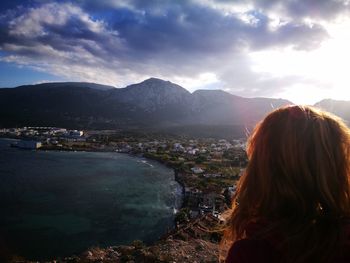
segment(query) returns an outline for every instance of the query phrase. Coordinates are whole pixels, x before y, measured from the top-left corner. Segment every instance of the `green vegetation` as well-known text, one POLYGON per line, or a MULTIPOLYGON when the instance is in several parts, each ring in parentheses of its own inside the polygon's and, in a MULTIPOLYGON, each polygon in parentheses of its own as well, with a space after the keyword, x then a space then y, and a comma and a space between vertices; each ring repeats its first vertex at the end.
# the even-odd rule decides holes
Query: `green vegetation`
POLYGON ((187 223, 189 221, 190 215, 190 210, 187 208, 183 208, 176 214, 175 218, 175 222, 178 224, 180 224, 187 223))

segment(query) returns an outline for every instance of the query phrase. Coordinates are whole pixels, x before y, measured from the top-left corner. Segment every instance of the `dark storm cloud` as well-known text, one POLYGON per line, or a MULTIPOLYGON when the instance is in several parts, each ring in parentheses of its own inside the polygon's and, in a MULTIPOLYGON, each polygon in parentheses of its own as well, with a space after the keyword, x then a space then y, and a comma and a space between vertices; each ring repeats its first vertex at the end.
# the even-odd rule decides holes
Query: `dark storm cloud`
POLYGON ((255 24, 246 23, 235 14, 226 15, 219 10, 213 8, 209 5, 204 5, 189 1, 120 1, 106 1, 101 2, 91 1, 82 1, 86 10, 98 10, 103 14, 107 12, 111 26, 119 32, 121 37, 125 39, 129 45, 138 50, 154 51, 174 49, 192 52, 216 52, 220 49, 230 50, 242 48, 242 44, 258 49, 270 46, 291 45, 307 49, 314 47, 327 36, 326 31, 319 25, 311 27, 301 23, 295 24, 291 22, 280 27, 274 32, 268 26, 269 18, 261 12, 250 12, 246 14, 257 20, 255 24), (113 12, 110 7, 114 7, 113 12))
POLYGON ((105 11, 112 8, 121 7, 125 7, 136 10, 146 10, 150 11, 154 9, 166 9, 170 6, 188 6, 192 5, 194 6, 199 4, 211 8, 216 7, 221 4, 228 6, 243 4, 244 5, 251 5, 253 10, 259 10, 266 13, 273 11, 279 12, 283 16, 287 15, 293 18, 303 18, 307 17, 317 19, 326 20, 334 18, 341 14, 348 14, 350 6, 350 1, 346 0, 203 0, 191 0, 193 1, 181 0, 176 1, 168 0, 151 0, 147 1, 141 0, 102 0, 98 1, 92 0, 77 0, 85 8, 90 11, 97 11, 95 10, 105 11))
POLYGON ((133 48, 147 52, 164 50, 165 51, 174 49, 186 52, 193 52, 214 53, 221 49, 226 51, 235 50, 239 50, 243 47, 258 49, 269 47, 269 46, 294 45, 302 49, 308 49, 316 46, 321 40, 327 36, 326 31, 320 26, 311 27, 304 24, 295 24, 289 23, 280 27, 274 31, 270 30, 268 25, 269 19, 261 14, 249 14, 256 19, 255 24, 249 24, 232 15, 224 16, 219 11, 191 5, 184 8, 177 8, 168 9, 166 13, 161 15, 154 15, 146 13, 141 17, 137 23, 114 23, 114 27, 127 42, 133 48))

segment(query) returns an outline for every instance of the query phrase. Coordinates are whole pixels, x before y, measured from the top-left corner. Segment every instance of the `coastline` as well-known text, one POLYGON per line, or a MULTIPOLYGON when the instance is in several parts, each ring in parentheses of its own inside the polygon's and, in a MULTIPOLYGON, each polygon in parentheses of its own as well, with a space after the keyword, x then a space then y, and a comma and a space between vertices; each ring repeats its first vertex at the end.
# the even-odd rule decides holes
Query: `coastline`
MULTIPOLYGON (((111 152, 115 153, 126 154, 133 157, 140 157, 148 160, 155 161, 167 167, 172 169, 174 173, 174 180, 180 185, 182 192, 182 200, 181 204, 179 208, 180 209, 184 208, 184 204, 183 200, 185 191, 185 187, 184 183, 179 176, 179 172, 178 169, 167 162, 163 162, 162 160, 154 158, 149 157, 142 153, 134 153, 130 152, 116 151, 117 150, 111 148, 91 147, 82 148, 80 147, 60 147, 54 146, 46 147, 48 146, 44 146, 37 149, 33 149, 33 150, 40 151, 47 151, 70 152, 111 152)), ((0 137, 0 139, 17 140, 22 140, 23 138, 4 137, 0 137)), ((23 150, 29 150, 27 149, 20 149, 23 150)))
MULTIPOLYGON (((174 205, 170 207, 174 210, 174 218, 172 223, 160 236, 156 237, 154 241, 150 242, 151 243, 147 242, 147 245, 151 246, 154 245, 165 238, 169 235, 169 233, 173 232, 176 228, 175 214, 183 207, 183 203, 184 195, 183 197, 184 189, 182 182, 177 180, 178 178, 176 169, 173 167, 159 160, 153 159, 143 155, 139 153, 133 153, 119 152, 111 149, 91 148, 93 147, 81 149, 73 147, 72 149, 64 148, 63 149, 50 147, 50 148, 43 147, 35 150, 21 149, 15 149, 21 151, 31 151, 54 152, 97 152, 116 153, 125 154, 131 157, 136 158, 152 161, 158 161, 156 162, 171 169, 173 176, 172 180, 177 183, 176 189, 174 193, 174 205)), ((21 139, 15 138, 0 138, 4 140, 9 147, 11 147, 10 143, 21 139)), ((129 246, 129 243, 125 243, 124 245, 129 246)), ((88 246, 84 251, 90 249, 88 246)))
MULTIPOLYGON (((115 153, 126 154, 133 157, 140 157, 149 160, 158 162, 160 164, 172 169, 174 174, 174 181, 180 185, 181 189, 181 202, 180 207, 176 208, 179 212, 180 209, 186 208, 184 201, 185 193, 185 189, 186 185, 179 175, 180 173, 179 168, 175 167, 168 162, 164 161, 160 159, 154 158, 143 153, 138 153, 119 151, 114 148, 116 147, 111 147, 103 145, 101 148, 101 144, 96 143, 96 147, 85 147, 69 146, 71 147, 66 146, 60 147, 51 145, 51 146, 45 145, 41 147, 36 149, 31 149, 38 151, 47 151, 70 152, 111 152, 115 153)), ((0 137, 0 139, 17 140, 23 140, 24 138, 19 137, 13 138, 15 137, 0 137)), ((27 149, 20 149, 25 151, 29 149, 27 149)), ((174 222, 174 226, 176 227, 176 222, 174 222)))
MULTIPOLYGON (((177 213, 182 209, 186 208, 184 200, 185 196, 185 187, 186 187, 183 181, 179 175, 179 172, 177 168, 172 166, 170 164, 159 159, 151 158, 149 156, 145 156, 143 153, 139 153, 123 152, 113 150, 89 148, 90 149, 60 149, 62 150, 53 149, 39 148, 38 151, 59 151, 92 152, 109 152, 123 154, 133 157, 143 158, 147 160, 154 161, 169 168, 171 168, 174 174, 174 181, 180 186, 181 190, 181 202, 179 207, 173 207, 176 209, 176 213, 177 213)), ((173 228, 169 229, 155 241, 149 244, 150 246, 154 245, 163 240, 165 240, 175 232, 178 226, 176 221, 174 217, 173 228)))
POLYGON ((142 153, 136 153, 117 151, 107 148, 88 148, 84 149, 80 148, 62 148, 56 147, 54 148, 43 147, 36 149, 39 151, 61 151, 86 152, 111 152, 115 153, 124 154, 134 157, 139 157, 144 158, 144 159, 158 162, 160 164, 172 169, 174 173, 174 180, 180 185, 182 194, 182 201, 180 206, 179 209, 185 208, 184 206, 184 202, 183 202, 185 190, 185 185, 184 183, 179 176, 179 172, 178 169, 167 162, 163 162, 163 161, 159 159, 153 158, 142 153))
MULTIPOLYGON (((178 183, 174 192, 175 202, 173 208, 174 219, 168 228, 164 230, 164 234, 160 234, 152 241, 133 240, 133 242, 121 243, 122 245, 110 245, 98 247, 86 247, 83 252, 73 253, 67 257, 49 258, 45 261, 34 261, 37 262, 56 262, 57 260, 64 263, 73 262, 101 262, 125 262, 120 260, 126 258, 135 259, 135 262, 145 262, 140 260, 140 254, 142 259, 156 259, 161 262, 165 258, 171 258, 177 262, 190 262, 189 259, 193 259, 191 262, 199 258, 206 259, 202 262, 216 262, 218 253, 218 239, 221 233, 216 229, 216 225, 220 222, 211 213, 207 214, 201 214, 195 219, 190 212, 191 207, 185 194, 186 187, 192 187, 191 182, 187 180, 186 170, 183 170, 182 166, 170 159, 163 158, 159 155, 146 151, 134 150, 127 147, 116 147, 116 145, 106 145, 100 142, 83 144, 84 147, 77 146, 69 143, 57 146, 55 145, 44 146, 37 149, 28 150, 24 148, 22 151, 89 152, 121 153, 128 156, 139 158, 144 164, 147 161, 154 161, 171 169, 174 174, 172 181, 178 183), (198 253, 198 247, 207 247, 208 245, 211 249, 211 253, 199 256, 198 253), (210 261, 204 261, 209 257, 210 261), (184 253, 188 256, 183 257, 184 253)), ((10 146, 10 141, 14 139, 20 140, 24 138, 2 138, 9 139, 8 146, 10 146)), ((22 262, 33 262, 22 258, 22 262)))

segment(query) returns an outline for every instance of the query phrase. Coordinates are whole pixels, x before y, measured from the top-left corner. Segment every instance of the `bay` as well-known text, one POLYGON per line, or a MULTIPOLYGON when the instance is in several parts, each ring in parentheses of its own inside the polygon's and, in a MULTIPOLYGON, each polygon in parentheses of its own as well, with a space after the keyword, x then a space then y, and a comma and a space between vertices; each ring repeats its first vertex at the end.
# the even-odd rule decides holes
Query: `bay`
POLYGON ((0 139, 0 245, 5 252, 35 260, 43 260, 67 256, 80 253, 93 246, 104 246, 127 244, 137 239, 149 243, 155 241, 174 226, 174 211, 181 205, 181 189, 174 179, 174 174, 172 170, 156 162, 123 154, 110 152, 84 152, 28 151, 9 147, 12 140, 0 139))

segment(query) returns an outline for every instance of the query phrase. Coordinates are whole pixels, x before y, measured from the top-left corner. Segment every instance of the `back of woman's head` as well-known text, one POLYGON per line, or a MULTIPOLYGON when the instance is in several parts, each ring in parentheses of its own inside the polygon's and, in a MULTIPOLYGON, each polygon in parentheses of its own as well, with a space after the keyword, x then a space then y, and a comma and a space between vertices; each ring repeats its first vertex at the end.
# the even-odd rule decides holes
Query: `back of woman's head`
POLYGON ((279 245, 285 256, 284 263, 288 260, 292 262, 327 261, 337 252, 341 245, 342 235, 341 227, 343 219, 350 215, 350 187, 349 183, 350 165, 350 132, 344 123, 338 118, 330 114, 310 107, 296 106, 290 106, 278 109, 271 113, 260 123, 256 127, 248 142, 247 151, 249 161, 248 166, 238 185, 238 189, 234 197, 232 213, 230 218, 227 238, 233 241, 246 237, 246 230, 249 224, 261 221, 268 222, 268 227, 256 234, 256 238, 271 235, 271 232, 278 233, 283 236, 279 245))

